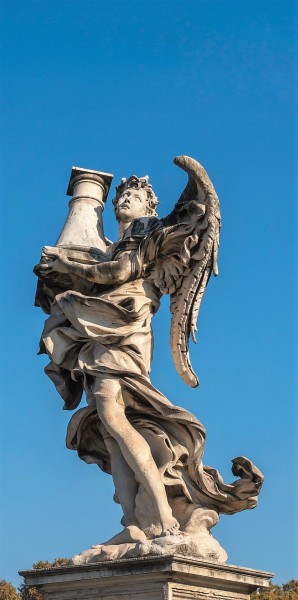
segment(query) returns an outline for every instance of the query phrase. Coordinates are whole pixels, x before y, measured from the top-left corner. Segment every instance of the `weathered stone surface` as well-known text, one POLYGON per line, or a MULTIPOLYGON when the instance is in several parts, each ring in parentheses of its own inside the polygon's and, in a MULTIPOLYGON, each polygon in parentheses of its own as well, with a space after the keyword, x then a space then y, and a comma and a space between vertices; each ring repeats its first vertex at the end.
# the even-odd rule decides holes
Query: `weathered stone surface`
POLYGON ((52 362, 45 368, 69 410, 77 409, 84 391, 88 405, 75 412, 68 426, 67 447, 77 451, 80 458, 89 463, 97 463, 104 472, 112 474, 115 486, 115 501, 121 503, 123 531, 74 557, 75 564, 140 556, 157 556, 176 552, 215 562, 225 562, 227 555, 210 533, 220 513, 230 514, 255 507, 263 479, 259 470, 245 456, 233 459, 232 471, 237 480, 226 485, 217 471, 202 462, 206 432, 199 420, 183 408, 174 405, 152 385, 149 377, 153 345, 151 321, 159 307, 162 294, 171 296, 171 350, 177 371, 185 383, 193 387, 198 386, 198 379, 191 366, 188 345, 190 335, 194 338, 199 307, 211 274, 217 274, 217 256, 220 222, 219 202, 213 186, 206 172, 198 162, 183 155, 174 160, 189 176, 189 181, 170 215, 159 220, 156 210, 158 201, 147 177, 122 179, 113 201, 115 214, 119 225, 119 240, 112 244, 103 236, 102 211, 112 176, 101 172, 74 168, 68 192, 75 195, 70 202, 70 213, 56 246, 43 248, 41 261, 34 269, 39 278, 36 301, 49 315, 43 331, 40 351, 47 354, 52 362))
MULTIPOLYGON (((94 562, 98 562, 123 558, 136 558, 140 556, 156 556, 167 555, 171 553, 194 557, 198 559, 208 560, 215 562, 224 563, 227 558, 227 553, 213 537, 205 527, 191 533, 182 532, 160 537, 155 537, 151 540, 147 539, 145 535, 143 541, 127 543, 104 544, 95 546, 73 557, 71 563, 79 565, 94 562)), ((136 536, 139 537, 139 531, 136 536)))
POLYGON ((178 600, 248 600, 251 593, 259 587, 267 588, 273 574, 230 565, 220 565, 209 562, 204 562, 185 557, 168 555, 160 557, 147 557, 80 566, 73 566, 21 572, 25 579, 26 584, 36 586, 44 591, 45 600, 178 600))
POLYGON ((113 176, 111 174, 73 167, 67 192, 68 195, 72 197, 69 204, 69 213, 65 224, 56 245, 66 248, 74 246, 78 246, 86 248, 94 247, 104 251, 106 248, 106 244, 103 231, 102 214, 113 176))

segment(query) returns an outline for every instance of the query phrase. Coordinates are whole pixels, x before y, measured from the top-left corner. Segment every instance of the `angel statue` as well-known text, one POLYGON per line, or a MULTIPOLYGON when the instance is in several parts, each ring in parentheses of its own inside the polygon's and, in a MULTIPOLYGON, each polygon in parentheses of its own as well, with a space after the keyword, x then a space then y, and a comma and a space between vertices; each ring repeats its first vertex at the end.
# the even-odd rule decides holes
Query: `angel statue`
POLYGON ((153 346, 151 319, 158 309, 162 295, 170 294, 171 320, 171 350, 176 369, 186 384, 195 388, 199 383, 190 363, 188 344, 190 335, 195 340, 196 322, 202 298, 212 272, 216 275, 220 224, 219 202, 213 186, 206 172, 198 162, 186 156, 180 156, 173 161, 188 174, 188 183, 171 213, 162 219, 157 216, 158 200, 147 177, 130 176, 117 186, 113 205, 119 228, 119 240, 114 243, 105 240, 101 248, 89 248, 89 253, 74 251, 70 245, 43 248, 41 262, 34 268, 39 280, 36 303, 49 313, 41 338, 40 352, 48 355, 51 362, 45 369, 70 411, 78 407, 84 391, 87 403, 73 414, 68 427, 66 442, 68 448, 75 450, 84 462, 97 464, 103 471, 112 475, 115 488, 114 500, 121 504, 123 530, 108 541, 96 545, 72 559, 76 563, 167 552, 174 548, 204 559, 225 562, 227 555, 210 533, 210 529, 218 520, 219 513, 229 514, 255 507, 263 479, 262 473, 247 459, 243 457, 233 459, 232 473, 240 478, 227 485, 216 470, 202 464, 206 431, 196 417, 183 408, 173 405, 151 382, 149 377, 153 346))

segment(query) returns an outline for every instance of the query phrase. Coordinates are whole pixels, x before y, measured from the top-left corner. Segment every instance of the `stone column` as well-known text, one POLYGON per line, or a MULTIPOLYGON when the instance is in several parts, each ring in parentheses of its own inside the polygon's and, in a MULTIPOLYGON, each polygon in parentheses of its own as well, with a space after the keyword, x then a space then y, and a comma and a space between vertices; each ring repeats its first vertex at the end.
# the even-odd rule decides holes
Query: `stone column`
MULTIPOLYGON (((104 235, 102 218, 102 214, 113 176, 107 173, 74 167, 73 166, 66 195, 72 196, 69 205, 69 213, 61 233, 55 245, 66 249, 68 259, 92 265, 106 257, 105 251, 107 246, 104 235)), ((49 314, 53 299, 57 294, 67 290, 72 289, 88 295, 92 292, 92 283, 74 275, 60 274, 53 271, 46 276, 40 276, 37 269, 38 282, 35 300, 35 305, 40 307, 49 314)), ((42 251, 40 263, 48 262, 48 255, 42 251)))
POLYGON ((67 194, 72 197, 69 203, 69 213, 65 224, 56 244, 56 246, 60 246, 71 249, 86 249, 95 248, 104 251, 106 247, 103 228, 102 218, 102 214, 113 176, 113 175, 106 173, 84 169, 77 167, 73 167, 68 187, 67 194))

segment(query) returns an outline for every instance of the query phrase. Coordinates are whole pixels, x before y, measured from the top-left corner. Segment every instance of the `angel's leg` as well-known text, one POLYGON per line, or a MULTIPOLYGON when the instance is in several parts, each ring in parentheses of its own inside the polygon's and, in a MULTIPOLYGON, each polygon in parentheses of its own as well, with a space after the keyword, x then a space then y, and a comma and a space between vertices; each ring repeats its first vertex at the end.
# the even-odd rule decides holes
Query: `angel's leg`
POLYGON ((112 475, 117 496, 123 511, 123 517, 122 522, 124 526, 124 530, 99 545, 108 545, 134 542, 141 541, 146 541, 146 536, 140 528, 135 516, 135 500, 138 489, 138 485, 135 479, 133 471, 129 467, 122 454, 117 441, 110 436, 105 437, 105 444, 110 454, 112 475))
POLYGON ((121 395, 121 387, 117 379, 108 379, 100 380, 98 379, 94 385, 93 391, 96 401, 97 410, 100 418, 106 429, 118 444, 122 455, 127 464, 133 472, 137 481, 141 483, 151 498, 161 525, 163 534, 172 533, 178 528, 178 523, 174 518, 168 502, 164 485, 148 444, 144 439, 130 424, 125 415, 124 406, 118 403, 116 399, 121 395))
POLYGON ((119 446, 115 439, 108 437, 104 440, 110 456, 112 475, 117 496, 122 508, 124 517, 123 519, 123 523, 126 527, 132 525, 138 526, 135 516, 135 500, 138 489, 138 484, 135 479, 133 472, 124 459, 119 446))

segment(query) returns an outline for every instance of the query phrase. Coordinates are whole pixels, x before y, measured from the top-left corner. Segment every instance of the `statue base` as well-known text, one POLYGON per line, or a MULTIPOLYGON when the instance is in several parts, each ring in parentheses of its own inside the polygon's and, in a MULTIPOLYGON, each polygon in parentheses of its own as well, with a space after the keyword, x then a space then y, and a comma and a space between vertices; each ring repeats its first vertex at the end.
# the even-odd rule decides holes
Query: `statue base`
POLYGON ((274 574, 266 572, 230 565, 217 564, 179 555, 149 556, 81 565, 74 565, 30 571, 23 571, 19 574, 24 577, 26 586, 34 586, 44 593, 44 600, 68 600, 74 598, 78 600, 127 600, 131 598, 135 600, 237 600, 249 600, 251 593, 259 588, 267 588, 274 574))

